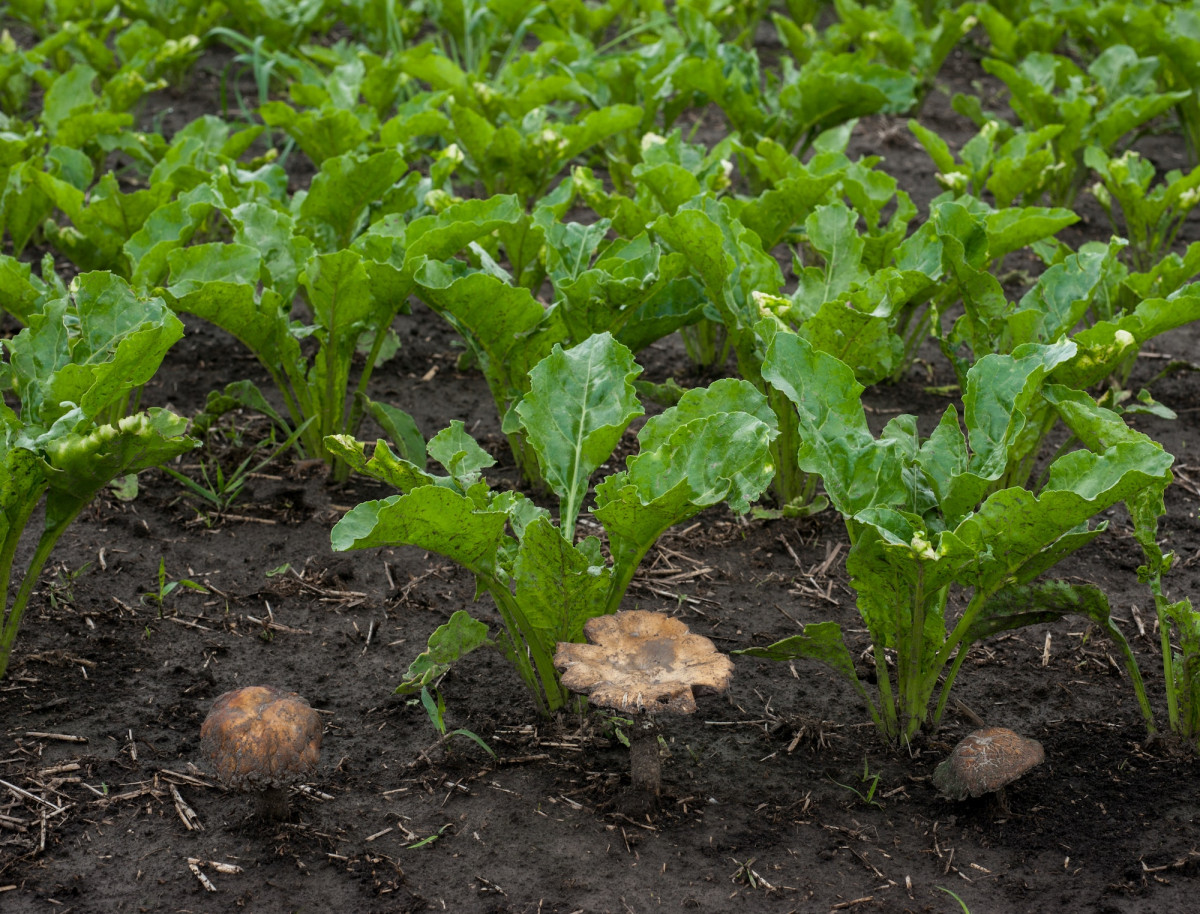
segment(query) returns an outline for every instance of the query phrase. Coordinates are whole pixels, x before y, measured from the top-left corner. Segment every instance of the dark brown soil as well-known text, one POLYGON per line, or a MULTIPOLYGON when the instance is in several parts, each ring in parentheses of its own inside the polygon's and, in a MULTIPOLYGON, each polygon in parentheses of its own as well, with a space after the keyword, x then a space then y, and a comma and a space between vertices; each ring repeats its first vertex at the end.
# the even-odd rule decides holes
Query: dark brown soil
MULTIPOLYGON (((332 488, 321 474, 285 464, 257 478, 227 518, 208 523, 170 478, 146 472, 137 501, 98 500, 64 537, 27 615, 0 697, 0 910, 6 912, 381 912, 918 911, 971 912, 1145 912, 1191 909, 1200 865, 1196 759, 1166 741, 1150 743, 1112 645, 1079 619, 1021 631, 978 646, 959 679, 956 697, 990 724, 1010 726, 1045 743, 1046 762, 1008 790, 1007 805, 943 802, 929 782, 933 767, 972 725, 953 710, 939 734, 899 753, 882 744, 854 693, 822 666, 739 660, 733 689, 665 728, 665 795, 657 811, 634 814, 625 802, 629 757, 604 719, 570 714, 539 721, 513 672, 498 655, 474 653, 443 682, 449 727, 467 727, 493 747, 494 759, 463 737, 422 755, 437 739, 421 707, 391 692, 432 629, 463 607, 498 623, 489 602, 472 603, 473 581, 450 562, 406 548, 331 554, 327 531, 346 508, 382 492, 365 481, 332 488), (255 818, 253 797, 220 790, 199 757, 199 725, 217 694, 258 682, 297 690, 326 718, 322 770, 309 786, 292 794, 294 821, 266 825, 255 818), (176 589, 159 608, 152 599, 161 559, 169 579, 190 578, 211 592, 176 589)), ((867 646, 843 569, 845 528, 830 512, 807 520, 746 521, 720 508, 665 536, 647 560, 626 605, 672 612, 726 650, 769 643, 814 620, 835 619, 867 646)), ((457 417, 505 463, 497 420, 481 376, 456 372, 456 342, 434 316, 419 310, 399 323, 404 349, 376 375, 373 394, 413 411, 427 436, 457 417)), ((1179 482, 1169 490, 1162 535, 1183 560, 1169 581, 1172 594, 1195 593, 1200 575, 1199 468, 1192 460, 1200 419, 1200 375, 1180 372, 1154 384, 1154 396, 1179 412, 1179 421, 1137 420, 1178 457, 1179 482)), ((1135 578, 1140 554, 1119 511, 1108 533, 1060 570, 1106 589, 1162 716, 1162 674, 1148 591, 1135 578)), ((209 389, 262 371, 233 342, 197 324, 172 352, 146 400, 193 414, 209 389)), ((936 192, 929 163, 897 118, 874 118, 859 125, 853 151, 882 154, 922 206, 936 192)), ((916 372, 902 383, 869 391, 868 406, 881 421, 899 410, 935 417, 948 401, 923 392, 930 379, 916 372)), ((1198 334, 1192 329, 1160 340, 1137 370, 1143 384, 1172 356, 1200 362, 1198 334)), ((974 133, 935 93, 922 116, 955 144, 974 133)), ((649 376, 660 380, 684 364, 681 347, 665 341, 644 354, 649 376)), ((943 80, 962 90, 980 73, 964 51, 953 59, 943 80)), ((935 385, 951 381, 947 366, 931 354, 935 385)), ((1077 241, 1109 232, 1098 219, 1077 241)), ((501 466, 490 479, 511 482, 512 469, 501 466)))

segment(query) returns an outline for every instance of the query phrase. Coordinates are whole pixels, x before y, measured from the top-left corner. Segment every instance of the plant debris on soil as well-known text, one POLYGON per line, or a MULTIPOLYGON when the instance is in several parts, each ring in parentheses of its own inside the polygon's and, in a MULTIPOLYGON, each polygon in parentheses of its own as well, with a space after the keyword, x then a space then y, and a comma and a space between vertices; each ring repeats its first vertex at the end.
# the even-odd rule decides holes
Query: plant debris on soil
MULTIPOLYGON (((164 473, 144 472, 136 501, 99 498, 65 534, 30 606, 0 696, 0 910, 6 912, 391 912, 912 911, 973 911, 1118 912, 1188 910, 1195 905, 1200 848, 1196 826, 1200 762, 1165 738, 1149 742, 1116 650, 1095 627, 1077 618, 1009 633, 976 646, 957 683, 960 703, 937 733, 896 752, 883 744, 853 691, 823 666, 739 659, 728 695, 701 699, 698 714, 673 721, 661 744, 664 786, 659 807, 638 817, 622 811, 629 775, 620 719, 576 712, 540 721, 514 671, 498 656, 476 651, 441 682, 448 727, 468 729, 492 747, 494 758, 467 739, 440 740, 420 703, 392 691, 430 632, 460 608, 499 622, 465 571, 436 556, 403 547, 333 555, 328 531, 350 506, 391 493, 361 478, 333 487, 320 470, 285 459, 254 476, 230 513, 205 515, 164 473), (251 796, 222 789, 200 753, 200 725, 217 695, 261 682, 304 695, 325 721, 322 760, 315 776, 291 792, 292 819, 276 823, 257 818, 251 796), (1008 788, 1008 808, 940 799, 931 772, 976 722, 1014 728, 1044 744, 1046 762, 1008 788), (197 582, 154 602, 160 559, 168 579, 197 582)), ((845 528, 831 512, 800 520, 749 520, 717 507, 664 536, 646 560, 624 606, 670 613, 725 652, 784 639, 806 622, 833 619, 868 648, 844 570, 845 528)), ((457 417, 503 464, 488 477, 517 485, 486 385, 478 374, 456 371, 456 340, 440 320, 418 306, 396 324, 405 345, 375 376, 371 395, 410 409, 427 437, 457 417)), ((1200 568, 1200 465, 1193 459, 1200 419, 1200 376, 1181 371, 1153 383, 1153 396, 1180 414, 1175 422, 1139 415, 1132 420, 1178 457, 1160 532, 1181 559, 1167 583, 1173 593, 1196 593, 1200 568)), ((1111 512, 1109 532, 1064 564, 1062 575, 1101 586, 1138 658, 1155 706, 1163 708, 1162 669, 1149 592, 1136 580, 1141 555, 1122 512, 1111 512)), ((259 371, 234 340, 195 320, 145 393, 145 403, 197 413, 207 391, 259 371)), ((850 152, 882 155, 921 207, 937 192, 930 163, 896 117, 861 120, 850 152)), ((953 380, 945 361, 931 355, 927 370, 865 394, 878 425, 900 411, 933 422, 948 401, 925 390, 953 380)), ((1148 382, 1169 357, 1196 360, 1200 339, 1194 327, 1161 337, 1140 362, 1132 387, 1148 382)), ((954 145, 974 132, 935 91, 921 116, 954 145)), ((679 342, 667 339, 642 355, 648 378, 660 381, 685 362, 679 342)), ((940 77, 951 92, 983 77, 976 61, 960 50, 940 77)), ((1070 244, 1107 237, 1106 222, 1084 209, 1084 222, 1063 234, 1070 244)), ((210 96, 173 99, 173 118, 209 110, 210 96)), ((1193 218, 1179 242, 1200 238, 1193 218)))

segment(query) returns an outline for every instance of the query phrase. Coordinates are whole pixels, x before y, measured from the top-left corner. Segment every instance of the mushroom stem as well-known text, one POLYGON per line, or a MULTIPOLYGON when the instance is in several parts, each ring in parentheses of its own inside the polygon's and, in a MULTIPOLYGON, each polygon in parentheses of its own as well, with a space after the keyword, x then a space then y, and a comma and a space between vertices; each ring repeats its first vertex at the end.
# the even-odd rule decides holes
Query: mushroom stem
POLYGON ((659 750, 658 729, 651 719, 636 720, 630 732, 631 779, 633 790, 655 796, 659 795, 661 787, 661 766, 659 750))
POLYGON ((279 821, 286 820, 289 816, 288 792, 285 788, 269 787, 259 792, 257 799, 257 807, 259 815, 264 819, 271 821, 279 821))

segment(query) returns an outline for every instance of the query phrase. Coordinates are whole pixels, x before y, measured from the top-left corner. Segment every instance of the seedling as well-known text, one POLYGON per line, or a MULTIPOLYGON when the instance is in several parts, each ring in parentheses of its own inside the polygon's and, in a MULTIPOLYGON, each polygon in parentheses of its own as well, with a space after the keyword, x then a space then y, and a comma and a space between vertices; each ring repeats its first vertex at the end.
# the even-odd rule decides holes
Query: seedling
POLYGON ((941 886, 935 886, 936 889, 943 892, 951 897, 958 903, 963 914, 971 914, 970 909, 960 896, 959 896, 951 890, 941 886))
POLYGON ((837 786, 849 791, 855 795, 864 805, 882 808, 883 804, 876 800, 875 796, 882 775, 870 771, 868 759, 864 757, 862 773, 860 777, 861 789, 852 785, 844 784, 835 780, 832 782, 837 786))
POLYGON ((60 601, 65 605, 70 605, 74 603, 74 582, 90 568, 92 563, 88 561, 74 571, 61 564, 55 574, 55 581, 48 587, 47 596, 53 608, 58 609, 60 601))
POLYGON ((434 745, 421 753, 421 757, 427 759, 429 752, 447 742, 454 736, 460 736, 472 740, 495 759, 495 753, 482 738, 475 733, 465 728, 459 728, 448 732, 445 720, 445 704, 441 691, 435 688, 431 694, 429 687, 422 687, 420 695, 420 702, 424 709, 431 724, 439 735, 439 739, 434 745))
POLYGON ((189 579, 168 580, 165 571, 165 558, 160 556, 157 578, 157 589, 142 594, 141 599, 144 604, 156 606, 159 618, 163 617, 166 599, 176 590, 180 587, 204 594, 210 593, 203 585, 189 579))
MULTIPOLYGON (((266 440, 254 442, 248 455, 234 468, 226 473, 219 457, 206 448, 207 455, 199 464, 201 481, 195 480, 166 465, 162 470, 185 486, 187 490, 201 498, 222 514, 232 506, 252 476, 261 472, 280 455, 295 444, 314 418, 310 418, 301 423, 282 443, 276 443, 276 429, 272 427, 266 440), (266 455, 252 466, 252 461, 265 449, 266 455)), ((210 394, 210 409, 213 400, 210 394)))

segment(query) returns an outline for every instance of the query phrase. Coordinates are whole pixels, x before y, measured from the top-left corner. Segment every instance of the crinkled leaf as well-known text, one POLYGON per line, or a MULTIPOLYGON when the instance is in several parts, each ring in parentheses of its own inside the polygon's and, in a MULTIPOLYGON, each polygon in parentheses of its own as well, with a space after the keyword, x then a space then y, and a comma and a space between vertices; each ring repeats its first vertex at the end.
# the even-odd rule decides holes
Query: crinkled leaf
POLYGON ((477 575, 494 574, 496 558, 505 539, 506 513, 488 510, 479 510, 471 499, 442 486, 423 485, 406 494, 359 504, 344 516, 331 531, 332 548, 336 551, 384 546, 411 545, 443 555, 477 575))
POLYGON ((386 150, 368 157, 351 154, 332 157, 324 161, 299 209, 300 223, 312 239, 318 250, 330 251, 347 247, 364 218, 368 207, 383 196, 399 179, 406 169, 401 154, 394 150, 386 150))
POLYGON ((80 274, 72 284, 72 297, 48 303, 40 314, 32 315, 30 325, 8 344, 16 388, 28 413, 27 420, 50 425, 74 405, 81 409, 81 418, 89 421, 129 390, 146 382, 153 376, 170 346, 183 336, 183 325, 160 299, 136 294, 121 278, 106 272, 80 274))
POLYGON ((652 451, 663 447, 679 428, 699 418, 706 418, 716 414, 742 412, 754 417, 774 431, 778 428, 778 420, 765 397, 749 382, 738 379, 721 379, 704 388, 693 388, 684 392, 675 406, 648 420, 638 434, 641 451, 652 451))
POLYGON ((303 362, 298 341, 290 332, 285 301, 273 290, 264 290, 260 298, 256 298, 255 291, 260 263, 256 252, 243 245, 198 245, 169 253, 172 282, 165 288, 177 310, 186 311, 211 322, 241 341, 270 369, 297 372, 303 362))
POLYGON ((294 139, 301 150, 319 167, 328 159, 354 151, 370 136, 370 132, 355 113, 347 109, 327 106, 315 111, 309 110, 298 111, 283 101, 271 101, 259 107, 259 114, 267 125, 281 128, 294 139))
POLYGON ((731 412, 704 416, 680 426, 657 448, 643 451, 628 460, 627 477, 645 501, 649 502, 670 492, 679 482, 686 481, 691 489, 690 499, 696 510, 727 500, 731 509, 739 513, 745 512, 771 481, 775 473, 768 447, 777 433, 774 424, 768 424, 747 413, 731 412))
POLYGON ((582 641, 583 625, 589 618, 606 612, 606 596, 612 572, 609 568, 595 563, 584 544, 572 545, 546 517, 540 517, 525 526, 512 570, 515 587, 514 596, 526 620, 537 633, 544 648, 550 650, 559 641, 582 641))
POLYGON ((1079 216, 1069 209, 1036 207, 1007 207, 988 214, 985 219, 988 242, 988 257, 993 262, 997 262, 1007 254, 1052 236, 1064 228, 1079 221, 1079 216))
POLYGON ((953 479, 941 506, 947 518, 959 518, 974 507, 994 483, 1002 477, 1020 455, 1016 445, 1030 418, 1036 419, 1034 404, 1040 393, 1044 378, 1056 367, 1071 358, 1075 350, 1074 343, 1063 341, 1049 346, 1030 344, 1018 348, 1013 355, 990 354, 980 359, 968 372, 964 401, 964 419, 972 452, 968 470, 953 479))
POLYGON ((420 487, 438 484, 449 481, 431 475, 405 460, 396 456, 382 438, 376 442, 371 458, 367 458, 364 444, 347 435, 331 435, 325 437, 323 444, 327 451, 355 471, 387 483, 406 493, 420 487))
POLYGON ((1077 548, 1087 541, 1078 527, 1113 504, 1133 498, 1145 489, 1166 486, 1172 457, 1148 440, 1136 442, 1123 442, 1098 455, 1088 451, 1074 451, 1058 459, 1051 468, 1049 483, 1039 496, 1020 488, 1003 489, 990 495, 976 512, 965 518, 952 532, 943 535, 948 549, 977 557, 971 568, 964 571, 964 580, 985 593, 995 591, 1007 581, 1027 582, 1047 567, 1039 554, 1069 533, 1074 537, 1068 542, 1077 548))
POLYGON ((53 290, 32 274, 31 266, 6 255, 0 255, 0 312, 7 312, 23 324, 27 324, 31 315, 40 309, 49 298, 53 297, 53 290))
POLYGON ((406 233, 406 261, 413 262, 421 255, 432 261, 444 260, 461 250, 471 242, 503 226, 517 221, 523 213, 518 198, 510 194, 483 199, 465 200, 454 204, 437 214, 417 219, 408 226, 406 233))
MULTIPOLYGON (((728 206, 707 195, 671 215, 660 217, 653 225, 653 232, 673 249, 685 255, 693 271, 702 281, 711 302, 717 309, 731 334, 748 334, 761 317, 752 296, 755 291, 776 292, 784 283, 778 262, 763 251, 760 238, 731 216, 728 206)), ((754 345, 747 340, 745 348, 754 345)))
POLYGON ((427 449, 428 455, 442 465, 453 479, 464 489, 475 483, 480 478, 482 470, 495 464, 495 459, 480 447, 473 437, 466 433, 464 423, 460 420, 452 420, 449 426, 443 429, 428 442, 427 449))
POLYGON ((170 252, 187 245, 197 229, 221 203, 220 197, 208 184, 201 184, 175 200, 156 209, 138 230, 123 244, 123 251, 131 267, 131 281, 135 286, 146 287, 159 284, 166 274, 170 252))
POLYGON ((822 304, 830 301, 867 279, 868 273, 861 263, 865 245, 857 230, 858 214, 841 202, 818 207, 805 222, 810 245, 825 259, 824 268, 806 266, 798 277, 800 286, 794 296, 809 312, 814 311, 822 304))
POLYGON ((1087 388, 1108 377, 1125 361, 1134 357, 1145 342, 1164 332, 1200 319, 1200 293, 1190 286, 1165 299, 1149 299, 1142 302, 1132 312, 1115 321, 1101 321, 1075 334, 1072 338, 1079 350, 1075 359, 1055 370, 1053 379, 1074 388, 1087 388))
POLYGON ((293 299, 299 284, 299 275, 304 265, 314 253, 312 242, 304 236, 295 234, 294 220, 287 214, 263 202, 257 201, 241 204, 230 211, 229 216, 235 227, 234 243, 247 246, 258 252, 271 286, 287 303, 293 299))
MULTIPOLYGON (((922 645, 916 655, 926 665, 946 640, 945 621, 935 602, 929 599, 954 574, 953 559, 947 560, 926 552, 910 516, 878 508, 876 516, 862 527, 848 555, 846 565, 851 585, 856 590, 858 610, 869 630, 873 644, 899 649, 901 640, 909 638, 915 622, 915 603, 922 598, 923 628, 922 645)), ((915 658, 905 644, 904 655, 910 660, 915 658)))
POLYGON ((80 434, 72 433, 46 441, 44 447, 46 463, 54 470, 48 477, 50 489, 47 496, 46 524, 52 528, 68 520, 99 491, 116 478, 162 464, 198 445, 197 441, 184 435, 188 420, 163 409, 153 409, 120 419, 116 425, 102 425, 80 434))
POLYGON ((547 313, 526 288, 513 286, 485 273, 473 273, 457 277, 449 266, 425 260, 415 274, 423 299, 451 323, 469 344, 477 357, 502 416, 527 387, 529 374, 533 367, 566 337, 566 332, 555 312, 547 313))
POLYGON ((4 436, 0 436, 0 550, 14 538, 19 538, 30 513, 39 500, 47 484, 45 468, 35 452, 24 447, 7 445, 4 436))

